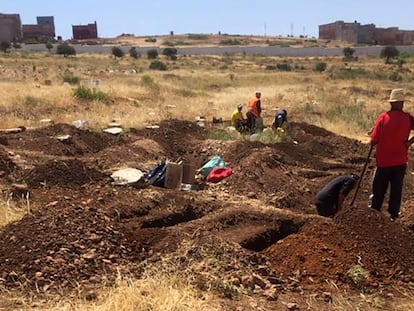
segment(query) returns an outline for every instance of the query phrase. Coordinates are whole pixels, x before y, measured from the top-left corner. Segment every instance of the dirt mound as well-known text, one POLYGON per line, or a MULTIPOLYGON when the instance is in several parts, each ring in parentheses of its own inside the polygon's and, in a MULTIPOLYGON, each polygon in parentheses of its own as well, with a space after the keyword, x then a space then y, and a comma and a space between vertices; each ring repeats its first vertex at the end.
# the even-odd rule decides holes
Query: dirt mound
POLYGON ((76 286, 77 282, 87 281, 91 283, 98 282, 107 277, 117 267, 117 263, 125 250, 121 248, 121 235, 114 229, 109 220, 95 209, 80 205, 75 206, 67 201, 63 200, 59 202, 55 201, 41 210, 25 216, 21 221, 7 226, 1 231, 0 248, 0 261, 2 282, 9 286, 20 286, 32 288, 37 285, 39 288, 76 286))
MULTIPOLYGON (((272 144, 244 141, 220 141, 208 139, 208 130, 188 121, 168 120, 160 123, 159 129, 131 130, 119 143, 112 137, 61 125, 11 135, 7 147, 21 149, 21 156, 33 167, 22 179, 30 188, 32 205, 39 208, 19 221, 4 227, 0 234, 0 281, 8 287, 23 285, 32 288, 73 288, 78 284, 86 286, 113 278, 119 269, 139 275, 143 268, 142 262, 149 264, 169 259, 193 269, 198 257, 211 257, 213 262, 227 254, 225 267, 214 272, 214 262, 210 270, 192 270, 200 284, 211 285, 210 281, 218 279, 213 273, 206 284, 202 279, 209 272, 227 276, 225 281, 256 289, 241 281, 249 279, 241 269, 263 276, 267 275, 284 283, 311 289, 322 289, 328 279, 339 285, 349 286, 348 269, 358 265, 370 272, 368 286, 378 287, 414 281, 412 250, 414 233, 409 227, 413 220, 411 212, 414 178, 410 173, 406 179, 402 220, 394 224, 383 215, 367 209, 366 204, 370 176, 374 167, 369 165, 361 187, 358 208, 347 210, 333 220, 317 217, 313 202, 315 193, 334 176, 361 170, 369 146, 304 123, 292 123, 292 141, 272 144), (179 191, 152 187, 141 189, 112 186, 104 171, 111 166, 132 163, 135 168, 166 156, 171 159, 193 159, 197 165, 217 154, 234 170, 233 175, 217 184, 209 184, 200 191, 179 191), (78 149, 52 138, 58 134, 68 134, 76 138, 78 149), (256 257, 257 268, 246 264, 256 257), (200 255, 200 245, 207 252, 200 255)), ((4 159, 5 170, 9 165, 7 153, 0 150, 0 160, 4 159)))
POLYGON ((362 206, 353 208, 347 209, 332 222, 317 222, 303 226, 298 234, 293 234, 266 249, 264 253, 273 266, 272 267, 286 277, 292 277, 298 280, 304 288, 322 287, 326 286, 325 280, 329 279, 338 284, 350 284, 348 270, 357 265, 361 266, 369 272, 364 285, 376 287, 400 281, 405 282, 414 282, 414 260, 412 252, 414 245, 414 234, 405 227, 391 221, 382 214, 362 206))
POLYGON ((40 165, 31 170, 24 178, 24 180, 30 188, 35 188, 45 186, 51 186, 55 185, 67 187, 78 187, 88 183, 97 182, 101 181, 108 177, 107 175, 93 168, 87 167, 83 164, 83 162, 77 159, 69 159, 71 160, 59 161, 53 160, 40 165))
POLYGON ((183 158, 191 160, 198 155, 191 153, 192 148, 190 147, 207 137, 207 131, 194 122, 175 119, 161 121, 158 129, 145 129, 132 131, 136 134, 153 140, 160 144, 168 157, 174 160, 178 158, 183 158))
POLYGON ((2 147, 0 147, 0 176, 6 174, 8 174, 13 171, 16 167, 12 160, 10 159, 9 155, 6 150, 2 147))
POLYGON ((20 133, 7 135, 8 144, 11 149, 37 151, 52 155, 64 155, 71 156, 97 152, 109 146, 120 142, 121 140, 113 135, 106 133, 99 133, 88 130, 82 130, 70 125, 64 124, 56 124, 44 128, 29 130, 20 133), (64 135, 70 135, 69 139, 62 141, 56 137, 64 135))

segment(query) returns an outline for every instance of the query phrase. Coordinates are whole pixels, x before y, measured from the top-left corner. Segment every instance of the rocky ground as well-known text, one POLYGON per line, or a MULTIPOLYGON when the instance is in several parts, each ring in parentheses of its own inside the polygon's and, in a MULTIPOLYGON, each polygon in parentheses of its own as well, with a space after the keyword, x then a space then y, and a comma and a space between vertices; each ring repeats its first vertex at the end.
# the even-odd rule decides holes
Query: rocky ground
POLYGON ((340 174, 361 171, 370 147, 364 144, 305 123, 292 123, 290 142, 265 144, 243 140, 221 141, 209 139, 212 128, 202 128, 192 122, 166 119, 157 129, 131 129, 120 136, 79 129, 65 124, 1 135, 0 140, 0 163, 2 191, 25 208, 30 204, 30 212, 18 221, 7 225, 0 231, 0 282, 3 289, 30 292, 70 291, 76 288, 88 293, 100 283, 110 285, 120 272, 138 277, 151 265, 167 266, 192 275, 196 286, 202 290, 208 288, 231 300, 241 291, 271 302, 286 294, 314 293, 325 303, 329 303, 332 286, 348 291, 381 292, 388 293, 397 287, 411 288, 414 283, 414 241, 413 178, 411 171, 407 172, 401 220, 392 223, 386 215, 370 210, 366 207, 374 161, 370 161, 355 204, 349 208, 349 197, 344 211, 333 220, 317 216, 313 203, 314 196, 327 181, 340 174), (152 187, 139 188, 113 186, 110 174, 117 168, 128 166, 147 171, 161 159, 192 161, 197 167, 218 153, 234 171, 233 175, 217 184, 207 184, 200 191, 183 191, 152 187), (63 135, 71 135, 69 140, 56 139, 63 135))

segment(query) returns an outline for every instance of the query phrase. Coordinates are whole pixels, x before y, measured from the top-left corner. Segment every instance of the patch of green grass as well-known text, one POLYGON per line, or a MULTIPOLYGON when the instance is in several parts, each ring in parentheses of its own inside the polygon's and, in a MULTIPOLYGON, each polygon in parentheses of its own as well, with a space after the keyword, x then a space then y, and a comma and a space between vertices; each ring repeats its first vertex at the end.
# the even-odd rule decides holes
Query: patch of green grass
POLYGON ((363 68, 347 68, 345 69, 341 69, 337 71, 331 73, 330 76, 333 79, 343 79, 345 80, 350 79, 365 78, 369 79, 386 80, 388 79, 388 74, 386 73, 378 72, 374 72, 367 70, 363 68))
POLYGON ((366 280, 369 275, 369 271, 362 267, 363 266, 358 264, 353 266, 347 271, 347 275, 351 282, 353 286, 354 286, 359 289, 363 289, 364 288, 364 284, 366 280))
POLYGON ((227 141, 237 140, 240 139, 240 134, 235 130, 230 130, 223 128, 217 128, 209 133, 209 138, 214 140, 227 141))
POLYGON ((79 99, 91 101, 98 101, 105 102, 105 103, 110 101, 110 96, 105 93, 105 92, 98 90, 95 88, 89 88, 84 86, 80 86, 74 90, 73 95, 75 97, 79 99))
POLYGON ((37 107, 45 103, 45 101, 44 99, 33 96, 27 95, 29 96, 24 96, 21 100, 21 104, 24 106, 33 107, 37 107))
POLYGON ((367 111, 365 102, 358 100, 347 104, 345 103, 339 103, 335 105, 326 112, 326 118, 331 121, 335 121, 339 120, 344 121, 350 124, 355 124, 360 130, 367 131, 371 128, 380 112, 378 111, 367 111))
POLYGON ((177 89, 179 90, 175 90, 175 93, 180 96, 185 97, 196 97, 197 95, 198 94, 194 91, 189 89, 177 89))
POLYGON ((76 85, 80 83, 80 78, 71 74, 65 74, 63 77, 63 81, 68 83, 72 85, 76 85))

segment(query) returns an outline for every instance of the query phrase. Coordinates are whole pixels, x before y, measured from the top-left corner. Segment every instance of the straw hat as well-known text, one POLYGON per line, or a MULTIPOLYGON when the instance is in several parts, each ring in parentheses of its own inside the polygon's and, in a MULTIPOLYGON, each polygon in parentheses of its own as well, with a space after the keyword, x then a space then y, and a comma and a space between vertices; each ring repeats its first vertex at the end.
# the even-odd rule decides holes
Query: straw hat
POLYGON ((390 94, 390 97, 389 102, 392 103, 397 102, 404 101, 404 93, 403 89, 399 88, 400 89, 393 89, 390 94))

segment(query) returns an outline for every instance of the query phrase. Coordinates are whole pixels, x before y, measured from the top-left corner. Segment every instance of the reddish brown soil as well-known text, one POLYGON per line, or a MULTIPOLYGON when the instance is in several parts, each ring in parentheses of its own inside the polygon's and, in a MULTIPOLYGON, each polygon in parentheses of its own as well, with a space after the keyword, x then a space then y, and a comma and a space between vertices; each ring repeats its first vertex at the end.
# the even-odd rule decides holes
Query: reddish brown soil
MULTIPOLYGON (((332 220, 317 216, 313 203, 314 196, 325 183, 337 175, 362 170, 368 151, 368 146, 305 123, 292 123, 291 135, 298 143, 265 144, 242 141, 213 141, 208 139, 208 131, 189 121, 169 120, 161 123, 159 129, 132 130, 119 138, 62 124, 7 136, 0 152, 0 170, 4 172, 1 181, 7 187, 13 182, 25 183, 30 194, 31 213, 22 219, 6 226, 0 231, 0 281, 5 288, 41 289, 49 291, 74 288, 79 284, 84 288, 114 280, 119 270, 138 275, 149 265, 159 263, 161 258, 166 258, 183 269, 194 269, 191 263, 211 256, 223 264, 216 270, 191 270, 198 288, 214 287, 221 293, 217 279, 222 279, 240 286, 255 289, 255 284, 266 289, 261 280, 277 286, 279 291, 300 290, 323 291, 330 281, 347 290, 351 282, 346 272, 353 266, 360 265, 370 272, 363 284, 365 289, 385 288, 414 282, 414 232, 413 193, 414 177, 409 171, 406 178, 401 219, 393 223, 385 215, 366 208, 373 163, 369 163, 355 207, 349 208, 332 220), (215 154, 219 154, 234 171, 233 175, 217 184, 208 184, 200 191, 180 191, 151 187, 144 189, 113 186, 109 177, 111 169, 127 165, 146 170, 163 158, 189 160, 199 166, 215 154), (72 134, 71 143, 63 143, 52 137, 62 134, 72 134), (31 165, 16 165, 16 155, 20 156, 18 161, 31 165), (257 281, 250 280, 253 274, 257 281)), ((27 197, 19 203, 27 208, 27 197)))

